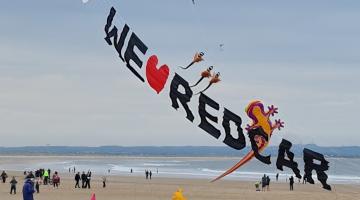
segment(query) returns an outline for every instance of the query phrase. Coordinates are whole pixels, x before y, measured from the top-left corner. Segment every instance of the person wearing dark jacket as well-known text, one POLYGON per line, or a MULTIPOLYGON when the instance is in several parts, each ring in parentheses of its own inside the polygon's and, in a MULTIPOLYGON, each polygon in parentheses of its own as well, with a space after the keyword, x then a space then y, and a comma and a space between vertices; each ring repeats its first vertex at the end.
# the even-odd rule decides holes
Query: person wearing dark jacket
POLYGON ((106 177, 104 175, 102 178, 103 188, 107 187, 106 186, 106 177))
POLYGON ((35 177, 32 171, 30 171, 28 175, 25 177, 28 179, 34 179, 35 177))
POLYGON ((266 185, 267 181, 265 173, 263 177, 262 178, 262 182, 261 180, 262 186, 262 191, 265 191, 266 186, 267 184, 266 185))
POLYGON ((10 180, 11 190, 10 188, 10 193, 11 195, 14 191, 14 194, 16 194, 16 186, 17 182, 14 176, 13 175, 11 182, 10 180))
POLYGON ((87 179, 87 176, 83 170, 82 176, 81 174, 82 188, 85 188, 85 184, 87 179))
POLYGON ((91 188, 90 184, 91 178, 91 173, 92 175, 91 171, 88 171, 87 176, 86 174, 86 179, 85 188, 91 189, 89 188, 91 188))
POLYGON ((8 177, 5 171, 3 171, 1 175, 2 181, 4 184, 6 181, 7 176, 8 177))
POLYGON ((80 188, 79 184, 80 178, 80 173, 78 172, 75 176, 75 182, 76 180, 75 188, 80 188))
POLYGON ((39 180, 37 180, 35 186, 36 192, 39 193, 40 191, 40 185, 39 180))
POLYGON ((294 190, 293 189, 294 179, 292 175, 289 179, 290 187, 290 191, 294 190))
POLYGON ((23 192, 23 200, 34 200, 33 195, 34 191, 35 192, 33 184, 34 183, 30 180, 32 179, 26 179, 24 184, 22 192, 23 192))

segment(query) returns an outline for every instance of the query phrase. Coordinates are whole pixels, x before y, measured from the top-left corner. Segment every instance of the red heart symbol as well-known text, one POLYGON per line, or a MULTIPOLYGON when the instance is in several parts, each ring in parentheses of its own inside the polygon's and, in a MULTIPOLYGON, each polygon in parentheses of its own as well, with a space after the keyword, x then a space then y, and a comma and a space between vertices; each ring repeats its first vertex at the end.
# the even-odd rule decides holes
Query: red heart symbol
POLYGON ((169 74, 169 68, 166 64, 162 65, 158 70, 156 67, 158 63, 158 59, 156 55, 152 55, 148 60, 147 62, 146 69, 146 74, 147 80, 150 86, 159 94, 162 89, 163 89, 166 82, 168 78, 169 74))

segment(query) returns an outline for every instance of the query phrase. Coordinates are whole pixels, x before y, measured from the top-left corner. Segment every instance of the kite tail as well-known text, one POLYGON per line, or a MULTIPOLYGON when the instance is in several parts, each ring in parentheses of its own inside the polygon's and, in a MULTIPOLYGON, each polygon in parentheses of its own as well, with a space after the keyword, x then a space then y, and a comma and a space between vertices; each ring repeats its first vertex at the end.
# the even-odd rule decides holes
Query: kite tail
POLYGON ((188 66, 184 68, 185 67, 178 66, 183 69, 187 69, 195 63, 193 62, 191 62, 188 66))
POLYGON ((204 78, 205 77, 202 77, 193 85, 189 87, 194 87, 198 85, 204 78))
POLYGON ((209 85, 203 90, 195 94, 196 95, 197 95, 206 91, 212 84, 213 83, 209 83, 209 85))
POLYGON ((211 181, 212 182, 214 182, 222 178, 236 170, 243 165, 253 158, 255 154, 254 155, 254 151, 251 150, 248 154, 244 157, 236 164, 221 175, 211 181))

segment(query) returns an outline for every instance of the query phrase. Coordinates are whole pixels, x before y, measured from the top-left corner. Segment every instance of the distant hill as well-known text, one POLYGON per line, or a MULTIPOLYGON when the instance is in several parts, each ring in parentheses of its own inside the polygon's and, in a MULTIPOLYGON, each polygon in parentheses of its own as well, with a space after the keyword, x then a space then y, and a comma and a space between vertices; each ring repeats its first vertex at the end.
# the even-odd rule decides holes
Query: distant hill
MULTIPOLYGON (((78 146, 26 146, 24 147, 0 147, 0 155, 110 155, 133 156, 190 156, 188 157, 197 156, 242 156, 250 150, 250 146, 238 151, 225 146, 224 147, 214 146, 135 146, 131 147, 117 146, 84 147, 78 146)), ((304 148, 307 148, 325 155, 329 157, 360 157, 360 146, 327 147, 323 147, 312 144, 306 145, 293 145, 291 151, 297 156, 302 157, 302 152, 304 148)), ((271 146, 266 149, 265 155, 269 153, 274 156, 276 156, 278 151, 278 147, 271 146)))

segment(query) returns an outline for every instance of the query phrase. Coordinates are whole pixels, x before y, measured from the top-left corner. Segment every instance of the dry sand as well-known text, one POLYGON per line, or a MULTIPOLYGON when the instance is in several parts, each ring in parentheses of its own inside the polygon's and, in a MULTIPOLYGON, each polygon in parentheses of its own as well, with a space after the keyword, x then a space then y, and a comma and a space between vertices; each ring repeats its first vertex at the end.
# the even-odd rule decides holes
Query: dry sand
MULTIPOLYGON (((102 189, 101 177, 94 176, 91 182, 91 189, 75 189, 74 184, 73 177, 68 174, 60 174, 62 178, 60 187, 56 189, 49 185, 40 185, 40 194, 34 194, 35 200, 86 200, 90 199, 91 193, 95 193, 97 200, 170 200, 174 192, 179 188, 183 188, 183 195, 189 200, 238 200, 242 199, 261 200, 287 200, 296 199, 317 200, 353 199, 360 200, 360 185, 332 185, 334 191, 327 191, 321 188, 320 184, 311 185, 306 183, 306 185, 295 183, 294 187, 294 191, 289 191, 289 185, 284 183, 271 182, 271 191, 261 192, 255 192, 254 182, 231 181, 223 180, 213 183, 209 183, 209 180, 193 179, 157 178, 156 176, 151 180, 146 180, 142 177, 132 176, 130 173, 129 176, 113 176, 107 177, 107 187, 102 189)), ((9 194, 10 187, 9 178, 5 184, 0 183, 0 200, 18 200, 22 199, 22 195, 21 191, 23 183, 23 176, 18 172, 8 172, 9 177, 13 175, 17 176, 18 183, 17 188, 18 192, 15 196, 9 194)))

